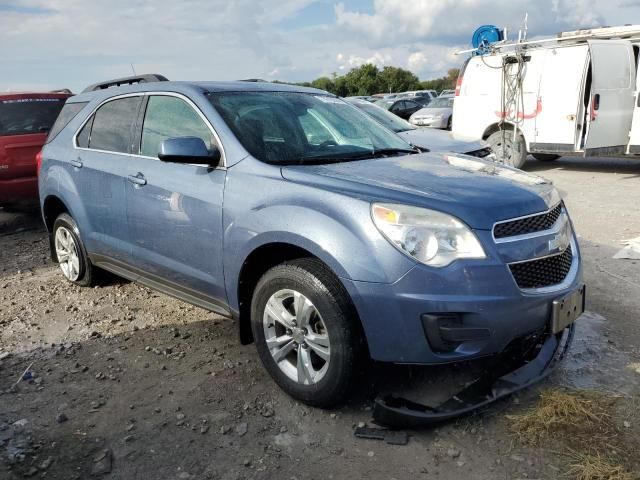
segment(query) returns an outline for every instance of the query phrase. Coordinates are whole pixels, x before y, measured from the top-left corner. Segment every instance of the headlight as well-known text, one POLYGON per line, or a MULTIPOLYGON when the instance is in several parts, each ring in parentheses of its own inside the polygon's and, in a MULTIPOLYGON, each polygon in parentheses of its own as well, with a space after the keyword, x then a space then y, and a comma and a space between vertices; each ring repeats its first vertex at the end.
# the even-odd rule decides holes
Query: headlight
POLYGON ((435 267, 445 267, 455 260, 464 258, 473 259, 481 259, 486 258, 485 252, 473 232, 457 218, 440 212, 422 208, 395 204, 375 203, 370 206, 374 223, 384 237, 400 250, 424 264, 435 267))

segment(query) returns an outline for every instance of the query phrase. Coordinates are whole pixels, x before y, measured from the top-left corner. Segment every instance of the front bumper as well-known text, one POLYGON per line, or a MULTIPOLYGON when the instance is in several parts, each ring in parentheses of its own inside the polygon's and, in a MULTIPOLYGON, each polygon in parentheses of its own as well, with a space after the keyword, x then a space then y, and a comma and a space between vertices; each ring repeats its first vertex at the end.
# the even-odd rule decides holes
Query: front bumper
POLYGON ((417 119, 411 118, 410 123, 417 126, 435 128, 446 128, 448 120, 447 118, 415 118, 417 119))
POLYGON ((444 268, 432 268, 418 264, 393 284, 373 283, 344 280, 361 319, 372 359, 383 362, 428 365, 448 363, 469 360, 501 353, 514 340, 535 332, 543 332, 548 328, 552 313, 553 301, 579 288, 582 276, 580 254, 574 237, 573 243, 575 250, 572 269, 563 283, 555 287, 536 290, 523 290, 518 287, 507 264, 520 258, 535 258, 534 250, 539 243, 522 245, 494 246, 493 250, 486 247, 492 243, 490 232, 476 232, 485 248, 488 258, 481 260, 457 261, 444 268), (451 351, 443 351, 433 347, 428 339, 424 320, 425 314, 445 317, 452 314, 466 328, 482 333, 459 343, 451 351))
POLYGON ((566 354, 573 340, 575 327, 573 323, 560 334, 542 336, 539 341, 517 346, 514 351, 506 352, 497 357, 485 371, 465 388, 437 406, 433 407, 393 395, 387 395, 376 399, 373 414, 374 420, 379 424, 397 428, 426 426, 445 421, 474 411, 525 388, 543 379, 549 375, 566 354))

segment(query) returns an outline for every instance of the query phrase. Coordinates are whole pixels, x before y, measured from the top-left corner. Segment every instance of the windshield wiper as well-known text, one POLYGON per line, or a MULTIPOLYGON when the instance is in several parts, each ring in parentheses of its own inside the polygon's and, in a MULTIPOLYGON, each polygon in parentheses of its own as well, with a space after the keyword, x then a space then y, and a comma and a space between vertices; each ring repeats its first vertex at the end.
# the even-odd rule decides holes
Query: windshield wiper
POLYGON ((385 149, 380 149, 363 152, 335 154, 330 156, 316 156, 304 157, 294 160, 289 161, 281 164, 295 165, 334 163, 353 161, 390 156, 396 154, 414 154, 421 153, 420 149, 398 148, 383 148, 385 149))

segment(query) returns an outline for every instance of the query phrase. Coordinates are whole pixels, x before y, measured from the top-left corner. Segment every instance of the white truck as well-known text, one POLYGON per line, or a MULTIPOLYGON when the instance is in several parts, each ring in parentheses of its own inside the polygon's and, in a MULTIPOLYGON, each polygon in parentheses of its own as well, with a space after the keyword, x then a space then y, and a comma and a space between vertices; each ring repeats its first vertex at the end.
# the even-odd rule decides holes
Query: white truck
POLYGON ((562 32, 555 38, 511 43, 501 42, 491 45, 487 53, 471 56, 462 69, 456 88, 452 129, 454 134, 485 139, 492 145, 498 160, 519 168, 525 163, 528 152, 540 160, 553 160, 562 155, 607 156, 640 155, 640 77, 637 73, 640 56, 640 25, 562 32))

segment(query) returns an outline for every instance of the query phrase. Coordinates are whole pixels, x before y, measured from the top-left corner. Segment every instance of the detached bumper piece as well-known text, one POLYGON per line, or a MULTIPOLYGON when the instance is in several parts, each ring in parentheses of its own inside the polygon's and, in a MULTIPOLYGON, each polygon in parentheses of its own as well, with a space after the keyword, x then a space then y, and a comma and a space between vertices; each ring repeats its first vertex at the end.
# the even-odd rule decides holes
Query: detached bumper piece
POLYGON ((412 428, 431 425, 467 414, 532 385, 549 375, 566 354, 573 339, 575 326, 572 324, 559 334, 546 336, 534 343, 524 341, 518 342, 496 357, 489 367, 476 379, 455 395, 436 407, 431 407, 392 395, 376 398, 372 417, 376 423, 393 428, 412 428))

